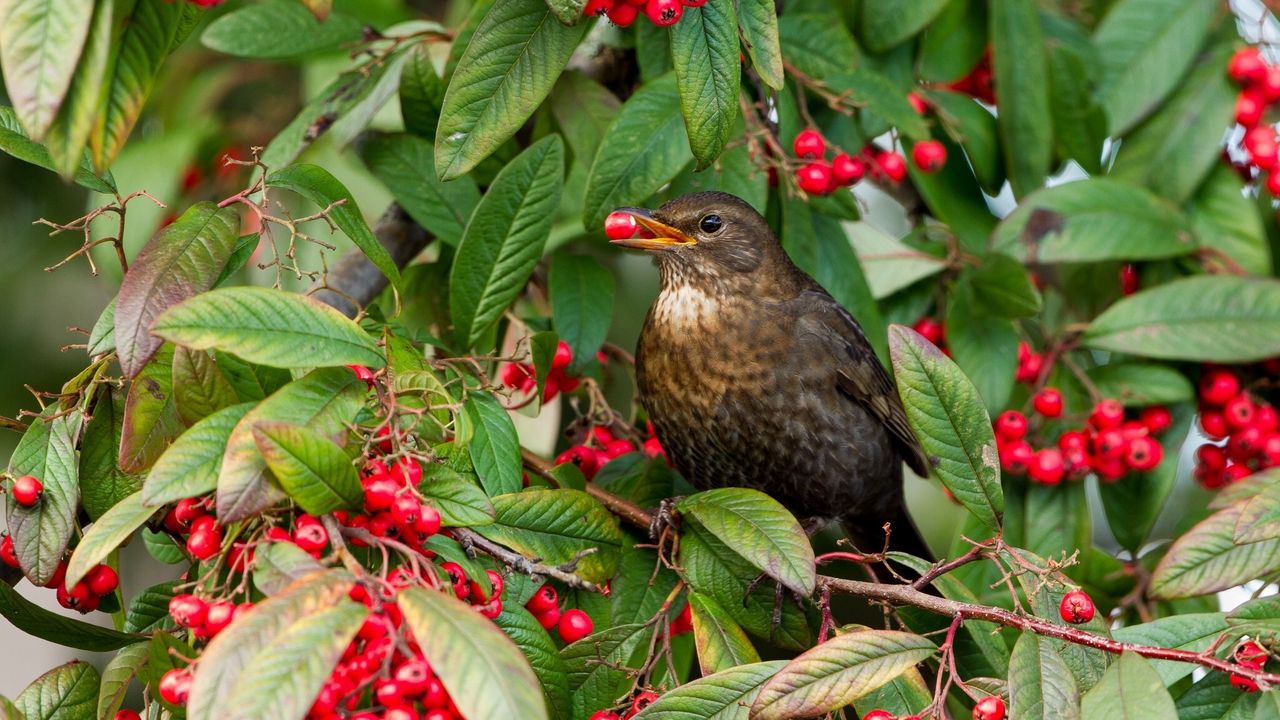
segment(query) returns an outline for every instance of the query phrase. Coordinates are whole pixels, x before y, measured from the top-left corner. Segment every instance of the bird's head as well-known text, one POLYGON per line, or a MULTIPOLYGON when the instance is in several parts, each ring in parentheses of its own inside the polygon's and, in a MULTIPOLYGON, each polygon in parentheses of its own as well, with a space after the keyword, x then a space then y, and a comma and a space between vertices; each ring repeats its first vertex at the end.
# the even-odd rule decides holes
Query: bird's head
POLYGON ((729 280, 735 275, 747 274, 783 255, 779 242, 763 217, 746 202, 735 196, 720 192, 697 192, 670 200, 656 210, 628 207, 614 211, 633 217, 643 232, 639 236, 612 240, 615 245, 646 250, 654 255, 665 277, 703 275, 729 280))

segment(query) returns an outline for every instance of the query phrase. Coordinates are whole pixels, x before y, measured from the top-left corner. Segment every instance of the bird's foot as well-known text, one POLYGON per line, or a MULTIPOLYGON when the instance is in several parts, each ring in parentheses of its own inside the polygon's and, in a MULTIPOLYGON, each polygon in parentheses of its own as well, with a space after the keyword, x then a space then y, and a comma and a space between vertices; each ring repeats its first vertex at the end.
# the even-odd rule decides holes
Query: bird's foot
MULTIPOLYGON (((782 620, 784 597, 789 596, 792 602, 803 612, 805 597, 788 588, 780 582, 774 580, 774 603, 771 621, 772 632, 776 633, 781 626, 782 620)), ((743 599, 743 606, 746 607, 751 596, 760 584, 767 579, 773 579, 768 574, 762 573, 747 584, 743 599)))
POLYGON ((656 543, 661 544, 667 531, 675 531, 679 529, 680 523, 680 517, 675 508, 676 504, 683 498, 676 497, 662 500, 653 515, 649 528, 650 538, 656 543))

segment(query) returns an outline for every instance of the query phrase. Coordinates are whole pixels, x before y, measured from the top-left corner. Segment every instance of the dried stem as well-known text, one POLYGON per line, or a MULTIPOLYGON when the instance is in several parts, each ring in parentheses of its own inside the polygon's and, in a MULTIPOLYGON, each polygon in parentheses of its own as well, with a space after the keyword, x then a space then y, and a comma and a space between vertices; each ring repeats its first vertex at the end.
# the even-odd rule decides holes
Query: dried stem
POLYGON ((502 562, 521 574, 548 577, 564 583, 569 586, 595 593, 601 593, 601 587, 585 579, 573 572, 573 566, 579 562, 582 556, 563 566, 552 566, 524 556, 489 540, 480 534, 465 528, 455 528, 450 530, 452 536, 466 547, 474 547, 502 562))

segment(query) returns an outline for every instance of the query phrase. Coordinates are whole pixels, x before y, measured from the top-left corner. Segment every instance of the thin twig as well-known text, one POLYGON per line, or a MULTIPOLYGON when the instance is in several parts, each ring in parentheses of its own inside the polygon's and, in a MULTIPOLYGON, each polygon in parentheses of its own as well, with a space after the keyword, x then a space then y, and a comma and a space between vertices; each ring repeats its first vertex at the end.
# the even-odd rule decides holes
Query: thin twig
MULTIPOLYGON (((603 589, 598 585, 583 578, 564 566, 553 566, 524 556, 489 540, 480 534, 465 528, 454 528, 449 532, 465 547, 472 546, 502 562, 521 574, 547 577, 560 581, 572 587, 599 594, 603 589)), ((582 557, 578 557, 571 564, 575 565, 582 557)))

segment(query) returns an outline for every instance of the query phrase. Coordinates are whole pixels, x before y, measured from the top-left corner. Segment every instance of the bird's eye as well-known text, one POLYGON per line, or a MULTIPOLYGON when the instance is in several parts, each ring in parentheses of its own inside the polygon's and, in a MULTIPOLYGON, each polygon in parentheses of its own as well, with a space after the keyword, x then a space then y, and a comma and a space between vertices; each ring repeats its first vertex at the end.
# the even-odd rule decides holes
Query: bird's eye
POLYGON ((717 233, 723 226, 723 222, 720 216, 715 214, 710 214, 703 217, 700 222, 700 229, 704 232, 710 234, 717 233))

